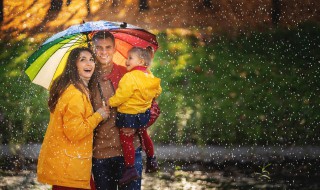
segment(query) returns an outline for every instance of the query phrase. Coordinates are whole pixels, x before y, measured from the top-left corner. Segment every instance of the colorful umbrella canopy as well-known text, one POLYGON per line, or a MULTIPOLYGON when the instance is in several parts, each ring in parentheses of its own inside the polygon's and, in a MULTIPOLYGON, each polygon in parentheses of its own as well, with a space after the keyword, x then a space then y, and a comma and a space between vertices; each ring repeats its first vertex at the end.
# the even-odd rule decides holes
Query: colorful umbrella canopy
POLYGON ((106 30, 111 32, 115 36, 116 52, 114 55, 113 60, 116 64, 124 65, 127 58, 127 52, 134 46, 143 47, 152 46, 156 52, 158 45, 155 35, 141 28, 126 23, 103 21, 96 21, 94 22, 88 22, 81 24, 72 26, 67 29, 52 36, 43 43, 36 52, 35 52, 28 58, 25 72, 32 82, 48 89, 52 81, 61 74, 66 64, 67 58, 71 50, 82 45, 88 47, 88 43, 90 43, 90 39, 94 32, 106 30))

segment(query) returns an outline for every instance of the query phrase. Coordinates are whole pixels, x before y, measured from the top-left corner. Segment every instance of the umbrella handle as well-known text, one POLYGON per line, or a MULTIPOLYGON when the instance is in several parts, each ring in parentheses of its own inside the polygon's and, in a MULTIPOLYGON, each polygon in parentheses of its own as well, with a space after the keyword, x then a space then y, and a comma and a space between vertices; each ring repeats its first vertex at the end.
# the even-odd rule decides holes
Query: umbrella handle
POLYGON ((100 83, 99 81, 98 83, 98 87, 100 95, 101 101, 102 99, 102 105, 105 107, 106 106, 105 97, 104 97, 100 83))

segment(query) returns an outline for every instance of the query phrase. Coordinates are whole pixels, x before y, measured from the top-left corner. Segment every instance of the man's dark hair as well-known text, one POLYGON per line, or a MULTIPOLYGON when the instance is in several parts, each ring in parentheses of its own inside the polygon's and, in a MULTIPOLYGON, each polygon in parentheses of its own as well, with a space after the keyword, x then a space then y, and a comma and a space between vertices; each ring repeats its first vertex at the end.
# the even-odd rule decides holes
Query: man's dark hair
POLYGON ((98 31, 100 32, 95 33, 92 38, 92 41, 94 41, 98 39, 105 39, 110 38, 115 46, 115 39, 113 35, 113 34, 108 31, 98 31))

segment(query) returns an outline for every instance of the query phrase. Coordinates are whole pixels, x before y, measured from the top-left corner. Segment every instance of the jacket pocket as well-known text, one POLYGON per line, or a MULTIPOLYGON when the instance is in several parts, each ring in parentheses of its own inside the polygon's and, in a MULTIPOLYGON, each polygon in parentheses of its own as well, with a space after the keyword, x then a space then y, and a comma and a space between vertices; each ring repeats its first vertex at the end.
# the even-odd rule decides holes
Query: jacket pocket
POLYGON ((68 162, 67 162, 65 170, 66 172, 66 177, 70 179, 77 180, 90 180, 91 172, 91 164, 92 157, 91 157, 71 156, 67 154, 66 153, 68 162))

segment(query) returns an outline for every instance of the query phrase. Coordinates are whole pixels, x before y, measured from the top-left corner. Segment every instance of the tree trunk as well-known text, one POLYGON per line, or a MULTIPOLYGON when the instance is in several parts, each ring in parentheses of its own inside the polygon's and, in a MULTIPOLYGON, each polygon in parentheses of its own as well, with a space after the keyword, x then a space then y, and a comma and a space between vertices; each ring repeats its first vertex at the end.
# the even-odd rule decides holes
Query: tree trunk
POLYGON ((212 6, 211 0, 203 0, 203 3, 204 7, 209 8, 213 7, 212 6))
POLYGON ((112 7, 116 7, 119 6, 119 0, 113 0, 112 3, 112 7))
POLYGON ((281 0, 272 0, 272 10, 271 14, 272 20, 273 25, 277 25, 279 23, 281 12, 281 0))
POLYGON ((86 0, 86 3, 88 15, 90 15, 91 12, 90 7, 90 0, 86 0))
POLYGON ((148 10, 149 9, 148 2, 147 0, 139 0, 139 9, 140 13, 142 11, 148 10))
POLYGON ((4 18, 4 11, 3 0, 1 0, 0 3, 0 22, 2 22, 4 18))
POLYGON ((49 11, 60 11, 62 7, 63 3, 63 0, 51 0, 51 2, 50 6, 49 11))

